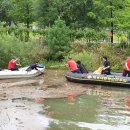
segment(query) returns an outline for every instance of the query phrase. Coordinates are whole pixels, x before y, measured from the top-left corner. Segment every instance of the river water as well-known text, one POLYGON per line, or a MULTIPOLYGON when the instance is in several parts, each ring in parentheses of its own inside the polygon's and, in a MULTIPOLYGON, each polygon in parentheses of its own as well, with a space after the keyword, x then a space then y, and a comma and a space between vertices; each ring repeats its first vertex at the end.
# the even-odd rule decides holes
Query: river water
POLYGON ((50 106, 48 112, 53 115, 51 115, 52 121, 50 124, 50 126, 49 130, 130 130, 130 108, 129 110, 130 104, 130 97, 126 97, 130 94, 130 89, 112 88, 101 86, 100 86, 100 89, 92 88, 87 90, 85 94, 81 96, 77 97, 74 103, 68 103, 68 99, 61 99, 49 100, 45 103, 50 106))
POLYGON ((117 87, 107 86, 91 85, 83 84, 71 83, 67 81, 64 76, 64 71, 48 70, 44 76, 33 78, 35 79, 21 80, 2 80, 0 87, 0 130, 130 130, 130 89, 116 86, 117 87), (38 101, 39 97, 42 99, 46 99, 39 103, 38 101), (78 96, 76 95, 81 94, 78 96))

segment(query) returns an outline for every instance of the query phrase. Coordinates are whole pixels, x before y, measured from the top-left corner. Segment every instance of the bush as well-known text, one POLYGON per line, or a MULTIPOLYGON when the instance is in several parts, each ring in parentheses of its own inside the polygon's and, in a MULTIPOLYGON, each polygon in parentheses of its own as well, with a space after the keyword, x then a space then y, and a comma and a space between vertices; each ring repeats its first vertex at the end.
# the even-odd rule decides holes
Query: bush
MULTIPOLYGON (((71 51, 71 57, 75 60, 81 60, 81 61, 87 68, 88 69, 92 71, 96 70, 99 67, 103 65, 102 62, 103 62, 102 59, 103 56, 107 56, 109 61, 110 61, 111 65, 112 72, 113 71, 119 71, 121 72, 123 68, 123 65, 124 61, 129 54, 129 48, 128 48, 124 50, 123 50, 119 48, 117 48, 113 45, 106 43, 100 43, 100 47, 99 45, 98 48, 94 48, 92 47, 86 48, 86 50, 82 48, 79 49, 78 46, 76 49, 76 46, 74 51, 71 51), (78 53, 75 53, 76 52, 78 53)), ((79 47, 81 45, 80 43, 79 47)))
POLYGON ((64 59, 64 58, 67 54, 70 49, 70 44, 69 46, 70 42, 69 30, 68 28, 65 24, 65 22, 59 19, 58 19, 52 27, 48 29, 48 33, 47 38, 48 45, 50 52, 50 59, 55 60, 59 60, 64 59))
POLYGON ((42 62, 43 62, 44 58, 43 60, 44 54, 44 49, 42 45, 38 44, 35 42, 23 42, 16 38, 17 37, 7 35, 7 36, 0 37, 0 47, 1 45, 0 52, 0 61, 1 65, 0 67, 8 68, 7 67, 8 63, 11 58, 14 57, 14 56, 19 58, 21 63, 23 66, 28 65, 34 62, 34 60, 38 60, 42 62))
POLYGON ((98 61, 98 59, 97 54, 92 53, 92 52, 83 51, 79 53, 75 53, 71 54, 71 56, 75 61, 80 60, 85 66, 88 70, 93 71, 91 70, 96 70, 100 65, 100 63, 96 61, 98 61))

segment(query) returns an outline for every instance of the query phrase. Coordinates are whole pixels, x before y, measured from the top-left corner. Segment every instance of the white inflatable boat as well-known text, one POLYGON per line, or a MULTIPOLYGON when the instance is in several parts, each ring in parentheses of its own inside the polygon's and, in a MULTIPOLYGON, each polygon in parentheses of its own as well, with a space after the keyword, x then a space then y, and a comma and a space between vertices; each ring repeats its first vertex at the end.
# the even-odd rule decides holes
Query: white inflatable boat
POLYGON ((21 78, 29 78, 38 76, 42 74, 43 74, 44 70, 45 70, 45 66, 41 67, 38 67, 38 70, 34 70, 36 69, 27 72, 26 69, 30 66, 26 66, 28 67, 19 68, 19 71, 13 71, 5 69, 1 70, 0 73, 0 79, 6 79, 21 78))

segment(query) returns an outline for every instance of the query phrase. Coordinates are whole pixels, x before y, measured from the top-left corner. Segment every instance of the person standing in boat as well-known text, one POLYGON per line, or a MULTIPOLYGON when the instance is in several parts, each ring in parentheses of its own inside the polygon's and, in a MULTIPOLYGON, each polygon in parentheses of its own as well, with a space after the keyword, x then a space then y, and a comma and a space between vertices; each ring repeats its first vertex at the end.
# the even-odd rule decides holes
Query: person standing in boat
POLYGON ((110 66, 110 62, 109 62, 107 57, 105 56, 103 56, 103 63, 102 74, 105 74, 110 75, 111 67, 110 66))
POLYGON ((14 58, 10 60, 8 64, 8 69, 12 71, 18 71, 19 70, 17 66, 21 66, 20 62, 19 64, 18 62, 18 58, 14 58))
POLYGON ((82 62, 78 60, 77 62, 76 62, 79 69, 81 73, 88 73, 87 69, 85 68, 84 64, 80 63, 82 62))
POLYGON ((77 68, 77 63, 70 57, 69 56, 67 63, 67 65, 70 71, 74 73, 81 73, 78 67, 77 68))
POLYGON ((130 57, 127 57, 127 61, 126 59, 125 64, 123 70, 123 76, 127 76, 127 74, 129 78, 130 76, 130 57))

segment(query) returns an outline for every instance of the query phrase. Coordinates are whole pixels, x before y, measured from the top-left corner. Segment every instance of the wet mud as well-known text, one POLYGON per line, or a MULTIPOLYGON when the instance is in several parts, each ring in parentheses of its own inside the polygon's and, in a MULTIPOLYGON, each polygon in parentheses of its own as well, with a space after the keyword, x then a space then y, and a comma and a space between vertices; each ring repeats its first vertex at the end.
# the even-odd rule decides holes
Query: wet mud
POLYGON ((47 128, 48 126, 48 117, 43 114, 45 109, 44 102, 46 100, 49 98, 61 98, 68 97, 68 95, 72 94, 79 95, 84 93, 87 89, 87 87, 84 87, 84 85, 67 82, 64 76, 64 71, 60 70, 59 71, 55 70, 47 70, 44 75, 31 79, 19 79, 1 80, 0 89, 0 130, 42 130, 47 128))

